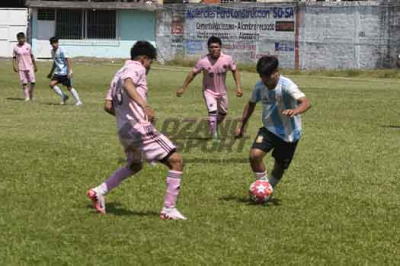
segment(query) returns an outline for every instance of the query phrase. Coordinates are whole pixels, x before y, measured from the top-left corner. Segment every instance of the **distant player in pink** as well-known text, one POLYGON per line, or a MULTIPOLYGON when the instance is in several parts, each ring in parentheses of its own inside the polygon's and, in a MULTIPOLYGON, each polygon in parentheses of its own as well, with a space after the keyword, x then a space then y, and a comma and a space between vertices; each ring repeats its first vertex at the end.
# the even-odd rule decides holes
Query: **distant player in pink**
POLYGON ((181 179, 183 171, 183 164, 181 156, 177 153, 175 147, 170 140, 155 129, 152 123, 154 120, 154 111, 147 103, 147 87, 146 76, 154 59, 156 58, 156 50, 148 41, 139 41, 131 48, 131 60, 126 61, 125 65, 115 74, 106 97, 105 110, 116 117, 118 129, 119 140, 125 151, 127 160, 127 165, 119 169, 110 176, 105 182, 94 188, 89 190, 87 194, 93 203, 98 212, 105 214, 105 195, 120 184, 123 180, 137 173, 142 169, 143 159, 152 164, 160 162, 167 166, 169 169, 167 177, 167 188, 164 200, 164 206, 161 211, 160 218, 165 219, 187 219, 176 209, 176 203, 180 188, 181 179))
POLYGON ((20 31, 17 36, 18 43, 14 46, 13 51, 13 71, 19 73, 19 77, 24 93, 25 101, 29 101, 33 99, 33 93, 35 85, 35 76, 34 72, 36 72, 37 68, 35 60, 33 55, 31 46, 26 42, 24 33, 20 31), (30 86, 27 84, 30 83, 30 86))
POLYGON ((239 72, 235 63, 230 56, 222 53, 221 50, 222 42, 218 37, 211 36, 208 40, 208 47, 209 53, 198 61, 194 69, 190 71, 185 80, 182 87, 178 89, 177 94, 178 97, 182 96, 187 89, 189 85, 198 73, 203 72, 203 94, 208 111, 208 119, 210 128, 210 132, 213 138, 218 141, 219 140, 217 127, 224 119, 228 111, 228 104, 227 89, 225 84, 226 76, 228 70, 232 71, 236 86, 236 96, 240 97, 243 95, 241 87, 240 76, 239 72))

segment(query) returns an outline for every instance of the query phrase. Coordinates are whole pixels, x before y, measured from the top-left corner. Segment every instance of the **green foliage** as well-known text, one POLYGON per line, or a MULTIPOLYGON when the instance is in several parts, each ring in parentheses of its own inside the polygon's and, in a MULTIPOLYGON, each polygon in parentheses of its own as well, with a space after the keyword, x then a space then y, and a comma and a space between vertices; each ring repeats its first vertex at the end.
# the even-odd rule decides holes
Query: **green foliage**
MULTIPOLYGON (((192 162, 186 164, 178 207, 189 221, 163 221, 158 218, 165 190, 166 169, 161 164, 154 167, 146 166, 142 172, 124 182, 107 196, 107 216, 95 214, 85 194, 88 189, 104 181, 114 170, 123 165, 124 154, 118 142, 114 119, 103 111, 103 100, 112 77, 121 64, 90 64, 73 61, 74 83, 84 103, 83 107, 74 107, 72 97, 68 106, 60 106, 58 97, 48 87, 47 73, 51 63, 39 63, 35 101, 26 103, 22 99, 22 91, 10 62, 1 61, 0 66, 0 151, 0 265, 262 265, 396 265, 400 260, 400 183, 399 175, 400 142, 399 81, 392 79, 376 79, 358 71, 349 72, 345 78, 323 77, 318 73, 312 74, 289 75, 309 97, 313 106, 303 117, 304 134, 292 164, 277 188, 272 202, 266 206, 250 205, 247 199, 247 189, 253 181, 252 173, 246 160, 251 141, 246 142, 243 151, 204 152, 198 147, 182 152, 183 158, 192 162), (209 163, 196 163, 196 158, 210 159, 209 163), (224 163, 215 163, 214 158, 224 159, 224 163)), ((159 129, 167 118, 205 118, 207 114, 201 93, 201 77, 197 77, 183 98, 176 98, 175 91, 182 83, 189 68, 154 68, 148 76, 149 102, 156 111, 159 129)), ((231 118, 239 118, 253 85, 258 79, 256 73, 242 72, 244 98, 235 98, 232 77, 228 77, 231 118)), ((253 139, 261 123, 261 109, 258 105, 247 132, 253 139)), ((267 156, 265 161, 270 171, 273 162, 271 156, 267 156)), ((384 73, 379 70, 370 73, 384 73)))

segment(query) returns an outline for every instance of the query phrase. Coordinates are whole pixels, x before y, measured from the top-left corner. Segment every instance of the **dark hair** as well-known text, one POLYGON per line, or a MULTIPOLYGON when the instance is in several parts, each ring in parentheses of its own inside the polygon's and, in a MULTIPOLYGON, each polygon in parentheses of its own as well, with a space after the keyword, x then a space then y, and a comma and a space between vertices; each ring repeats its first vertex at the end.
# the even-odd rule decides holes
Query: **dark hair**
POLYGON ((147 41, 137 41, 133 46, 131 49, 131 58, 132 60, 139 56, 146 56, 150 59, 156 59, 157 55, 157 53, 156 49, 152 44, 147 41))
POLYGON ((209 47, 211 43, 218 43, 221 47, 222 45, 222 43, 220 38, 213 36, 212 36, 208 39, 207 46, 209 47))
POLYGON ((18 38, 25 38, 25 33, 24 32, 20 32, 15 36, 18 38))
POLYGON ((257 73, 261 76, 268 76, 270 75, 278 69, 279 63, 278 59, 274 56, 263 56, 258 60, 256 68, 257 69, 257 73))
POLYGON ((59 40, 58 37, 52 37, 49 39, 50 43, 51 44, 58 43, 59 40))

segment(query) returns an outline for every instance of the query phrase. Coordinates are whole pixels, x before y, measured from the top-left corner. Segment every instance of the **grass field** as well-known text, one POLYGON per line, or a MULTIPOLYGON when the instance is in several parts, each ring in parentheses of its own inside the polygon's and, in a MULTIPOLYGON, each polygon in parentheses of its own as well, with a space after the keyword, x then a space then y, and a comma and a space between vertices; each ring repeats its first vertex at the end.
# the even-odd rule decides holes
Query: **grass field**
MULTIPOLYGON (((81 107, 59 105, 59 98, 48 88, 46 76, 50 67, 50 63, 40 62, 37 76, 36 101, 24 103, 16 74, 12 72, 10 62, 2 61, 0 65, 0 197, 0 265, 245 265, 400 265, 400 79, 332 78, 305 76, 290 76, 308 96, 313 106, 303 117, 304 134, 290 168, 277 188, 272 202, 266 206, 250 205, 247 199, 247 190, 254 177, 246 160, 251 141, 261 123, 259 106, 248 127, 248 137, 242 150, 237 142, 229 149, 203 149, 205 140, 195 137, 196 130, 192 127, 187 141, 182 134, 170 132, 172 138, 182 146, 193 141, 181 151, 187 162, 178 207, 190 219, 186 221, 163 221, 157 218, 162 205, 165 188, 166 169, 161 165, 154 167, 147 165, 140 174, 127 180, 107 196, 107 215, 101 216, 94 212, 85 194, 87 189, 100 183, 117 168, 123 165, 123 153, 117 139, 114 119, 103 111, 103 100, 111 78, 120 65, 90 64, 74 64, 74 83, 85 105, 81 107)), ((157 125, 160 129, 171 119, 195 118, 199 120, 207 115, 200 91, 201 78, 197 78, 183 98, 175 98, 175 91, 182 83, 188 69, 179 70, 153 69, 147 77, 150 89, 149 101, 156 111, 157 125)), ((243 99, 234 98, 232 77, 228 78, 231 89, 230 98, 230 118, 238 118, 257 78, 255 73, 242 73, 245 94, 243 99)), ((268 155, 266 161, 270 170, 273 161, 268 155)), ((229 133, 224 141, 232 141, 229 133)), ((183 128, 183 122, 177 126, 183 128)))

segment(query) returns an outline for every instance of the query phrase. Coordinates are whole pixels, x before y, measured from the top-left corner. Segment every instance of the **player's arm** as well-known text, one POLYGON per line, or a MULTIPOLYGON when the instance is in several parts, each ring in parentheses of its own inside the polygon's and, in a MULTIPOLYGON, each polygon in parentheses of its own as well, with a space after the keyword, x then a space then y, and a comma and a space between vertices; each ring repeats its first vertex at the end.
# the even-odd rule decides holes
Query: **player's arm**
POLYGON ((236 96, 238 97, 242 97, 243 94, 241 86, 241 82, 240 73, 238 69, 237 68, 234 70, 232 70, 234 80, 236 84, 236 96))
POLYGON ((243 136, 244 130, 249 119, 252 115, 255 109, 256 104, 255 102, 251 102, 249 101, 246 105, 243 112, 241 121, 235 131, 235 137, 239 138, 243 136))
POLYGON ((193 80, 196 77, 197 73, 195 73, 192 69, 188 74, 181 88, 178 89, 176 95, 177 93, 177 97, 183 96, 182 95, 187 89, 189 85, 193 80))
POLYGON ((66 59, 68 71, 68 78, 72 78, 72 65, 71 61, 69 57, 66 58, 66 59))
POLYGON ((132 79, 130 78, 126 78, 124 84, 124 88, 130 98, 138 104, 143 110, 145 114, 150 122, 153 122, 155 117, 154 111, 146 102, 140 95, 137 91, 132 79))
POLYGON ((112 100, 105 100, 104 110, 111 115, 115 116, 115 111, 113 105, 112 100))
POLYGON ((31 52, 31 57, 34 68, 34 71, 37 72, 37 67, 35 59, 32 53, 31 52))
POLYGON ((49 79, 51 78, 56 67, 55 63, 53 62, 50 72, 47 76, 49 79))
POLYGON ((18 72, 17 61, 16 55, 13 55, 13 70, 14 72, 18 72))
POLYGON ((305 112, 311 108, 311 105, 307 97, 301 97, 297 99, 298 107, 294 109, 288 109, 283 111, 282 114, 291 117, 293 117, 299 114, 301 114, 305 112))

